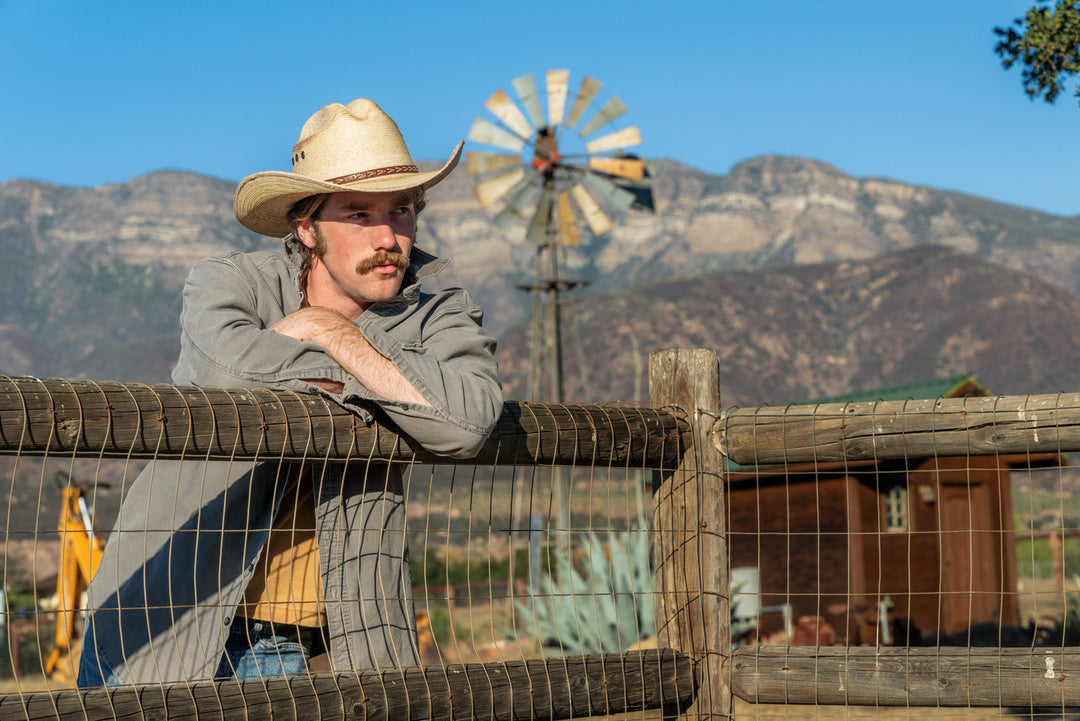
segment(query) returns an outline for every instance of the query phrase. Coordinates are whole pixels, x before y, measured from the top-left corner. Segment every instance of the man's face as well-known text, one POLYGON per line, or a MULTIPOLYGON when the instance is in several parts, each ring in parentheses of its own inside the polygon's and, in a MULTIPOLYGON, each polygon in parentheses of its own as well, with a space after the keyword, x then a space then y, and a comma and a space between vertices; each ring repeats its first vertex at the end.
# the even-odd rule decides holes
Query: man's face
POLYGON ((402 192, 378 193, 345 192, 331 194, 322 207, 317 221, 305 220, 297 226, 297 235, 302 243, 316 252, 307 281, 306 295, 309 305, 328 307, 354 320, 373 302, 391 298, 398 293, 407 268, 416 228, 416 217, 413 205, 402 192))

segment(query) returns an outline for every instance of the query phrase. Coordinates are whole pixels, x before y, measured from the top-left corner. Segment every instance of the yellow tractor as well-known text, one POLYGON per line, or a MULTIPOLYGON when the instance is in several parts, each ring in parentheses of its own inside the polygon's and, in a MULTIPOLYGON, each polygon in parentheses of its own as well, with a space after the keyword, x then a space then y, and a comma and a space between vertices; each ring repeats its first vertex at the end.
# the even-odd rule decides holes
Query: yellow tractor
POLYGON ((55 646, 46 663, 45 672, 52 680, 73 685, 76 679, 82 642, 81 631, 77 631, 77 617, 81 611, 82 597, 102 558, 105 543, 95 532, 91 515, 85 499, 85 489, 68 480, 64 482, 58 475, 57 482, 61 485, 62 503, 58 527, 61 543, 57 589, 55 646))

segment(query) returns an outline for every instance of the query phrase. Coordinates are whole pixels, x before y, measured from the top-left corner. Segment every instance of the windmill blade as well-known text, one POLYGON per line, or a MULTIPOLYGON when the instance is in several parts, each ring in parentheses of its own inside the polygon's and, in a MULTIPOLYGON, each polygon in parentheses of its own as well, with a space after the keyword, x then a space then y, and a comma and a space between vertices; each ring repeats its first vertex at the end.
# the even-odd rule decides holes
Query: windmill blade
POLYGON ((521 155, 468 151, 466 155, 466 172, 471 175, 477 175, 521 164, 521 155))
POLYGON ((579 121, 587 108, 592 102, 604 83, 585 76, 582 81, 578 91, 568 119, 566 124, 568 128, 573 128, 579 121))
POLYGON ((583 138, 591 134, 596 130, 629 111, 618 97, 613 97, 598 111, 596 115, 587 122, 578 132, 579 136, 583 138))
POLYGON ((480 143, 519 152, 524 148, 525 139, 513 134, 490 122, 481 118, 475 118, 467 136, 469 140, 480 143))
POLYGON ((582 213, 592 233, 597 236, 602 235, 612 228, 612 223, 610 219, 601 209, 581 184, 576 184, 571 188, 571 193, 582 213))
POLYGON ((551 218, 554 195, 554 191, 545 188, 538 200, 536 210, 525 235, 528 240, 539 245, 544 245, 547 241, 548 228, 551 218))
POLYGON ((625 180, 618 180, 614 181, 619 187, 634 195, 634 201, 629 208, 636 210, 656 213, 654 198, 650 182, 647 177, 641 181, 625 180))
POLYGON ((643 160, 632 158, 625 158, 595 157, 589 159, 588 164, 590 168, 609 175, 616 176, 632 180, 640 180, 644 178, 645 169, 643 160))
POLYGON ((510 231, 517 222, 526 216, 526 210, 536 203, 539 198, 541 191, 540 185, 529 183, 517 189, 503 209, 496 214, 493 221, 497 226, 505 232, 510 231))
POLYGON ((489 207, 506 194, 519 183, 525 179, 526 173, 524 167, 519 167, 514 170, 484 181, 474 186, 474 193, 481 206, 485 208, 489 207))
POLYGON ((522 103, 525 107, 526 111, 534 126, 538 128, 544 125, 544 116, 541 107, 534 79, 532 74, 528 74, 512 80, 512 84, 522 103))
POLYGON ((564 192, 559 194, 556 206, 556 214, 558 233, 558 244, 563 245, 580 245, 580 236, 578 232, 571 204, 569 195, 564 192))
POLYGON ((593 196, 600 198, 610 206, 620 212, 627 210, 634 202, 635 198, 634 194, 626 190, 609 180, 593 173, 585 173, 581 179, 581 184, 587 188, 593 196))
POLYGON ((634 195, 634 202, 630 205, 631 209, 656 213, 651 180, 652 174, 648 165, 637 156, 627 153, 617 152, 614 158, 598 158, 594 160, 613 160, 637 162, 641 162, 641 169, 643 174, 641 178, 633 178, 615 175, 610 175, 610 179, 616 186, 634 195))
POLYGON ((549 70, 546 75, 548 110, 548 124, 550 128, 562 123, 565 111, 565 104, 568 90, 569 76, 569 70, 549 70))
POLYGON ((533 132, 533 127, 525 117, 518 107, 503 90, 499 89, 484 103, 485 107, 496 117, 515 133, 523 138, 530 138, 533 132))
POLYGON ((586 143, 586 149, 589 153, 593 153, 635 146, 642 143, 642 139, 638 127, 635 125, 619 130, 586 143))

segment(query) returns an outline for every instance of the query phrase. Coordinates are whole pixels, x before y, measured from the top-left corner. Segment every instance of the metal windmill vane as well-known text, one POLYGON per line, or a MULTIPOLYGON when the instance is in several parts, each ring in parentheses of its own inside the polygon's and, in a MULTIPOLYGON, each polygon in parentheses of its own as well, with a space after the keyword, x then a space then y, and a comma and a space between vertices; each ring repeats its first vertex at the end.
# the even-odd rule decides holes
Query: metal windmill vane
POLYGON ((474 179, 474 193, 480 205, 494 214, 494 222, 506 233, 525 223, 525 237, 537 246, 537 283, 532 286, 520 286, 535 293, 533 358, 530 363, 529 398, 539 397, 540 354, 537 340, 544 339, 548 348, 547 368, 551 383, 550 400, 562 402, 561 341, 559 327, 559 294, 586 283, 558 278, 558 247, 580 245, 584 231, 599 237, 613 228, 612 216, 633 208, 653 210, 644 160, 624 152, 642 143, 640 130, 634 125, 605 133, 605 128, 627 113, 627 106, 615 96, 601 104, 595 103, 604 84, 587 76, 583 77, 568 109, 570 74, 568 70, 546 71, 543 97, 531 73, 512 80, 517 102, 500 88, 483 104, 495 119, 475 118, 467 137, 471 141, 509 152, 466 152, 466 170, 474 179), (574 139, 568 132, 575 130, 580 152, 567 152, 574 139), (546 115, 541 100, 546 97, 546 115))
MULTIPOLYGON (((567 114, 570 74, 568 70, 548 70, 545 77, 546 115, 533 74, 522 75, 511 82, 518 102, 500 88, 483 104, 495 119, 475 118, 467 137, 471 141, 509 152, 467 152, 465 169, 474 179, 474 192, 480 205, 494 214, 494 222, 506 233, 525 223, 525 238, 537 245, 537 283, 518 287, 535 294, 527 398, 541 400, 540 379, 544 370, 550 384, 548 401, 563 402, 560 294, 586 283, 559 278, 559 248, 580 245, 583 231, 599 237, 613 228, 612 214, 620 214, 632 207, 653 210, 645 162, 624 151, 643 142, 636 125, 604 133, 603 129, 628 111, 616 96, 593 109, 603 84, 587 76, 583 77, 567 114), (581 151, 568 152, 575 140, 567 131, 576 130, 581 151)), ((549 529, 556 544, 569 555, 571 525, 569 476, 564 468, 552 468, 554 525, 549 529)), ((585 368, 582 362, 582 388, 588 396, 585 368)))
POLYGON ((514 152, 467 152, 466 171, 477 179, 473 190, 481 206, 495 212, 495 222, 507 231, 522 217, 529 220, 526 238, 538 244, 547 243, 549 226, 554 225, 560 245, 580 244, 577 219, 581 218, 595 237, 610 231, 613 224, 603 206, 620 213, 638 202, 638 195, 613 180, 642 181, 646 174, 643 160, 623 154, 623 150, 642 144, 640 130, 634 125, 590 139, 592 135, 626 113, 628 108, 616 97, 612 97, 578 128, 604 84, 585 75, 567 116, 566 110, 570 74, 568 70, 551 70, 546 73, 547 114, 543 112, 540 95, 532 73, 511 81, 521 106, 500 88, 483 104, 498 122, 476 117, 468 135, 468 140, 514 152), (584 143, 584 152, 565 156, 561 148, 563 130, 575 130, 584 143))

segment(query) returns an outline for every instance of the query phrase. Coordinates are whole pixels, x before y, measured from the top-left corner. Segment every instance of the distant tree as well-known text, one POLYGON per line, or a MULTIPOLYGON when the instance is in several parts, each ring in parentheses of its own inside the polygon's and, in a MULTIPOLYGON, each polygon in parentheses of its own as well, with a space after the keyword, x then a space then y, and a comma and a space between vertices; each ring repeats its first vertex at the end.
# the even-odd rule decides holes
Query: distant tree
MULTIPOLYGON (((1065 88, 1068 77, 1080 74, 1080 0, 1039 0, 1023 17, 1015 18, 1010 27, 995 27, 994 32, 1000 39, 994 48, 1006 70, 1018 63, 1023 69, 1022 80, 1025 92, 1033 101, 1040 98, 1051 104, 1065 88)), ((1074 94, 1080 99, 1080 86, 1074 94)))

